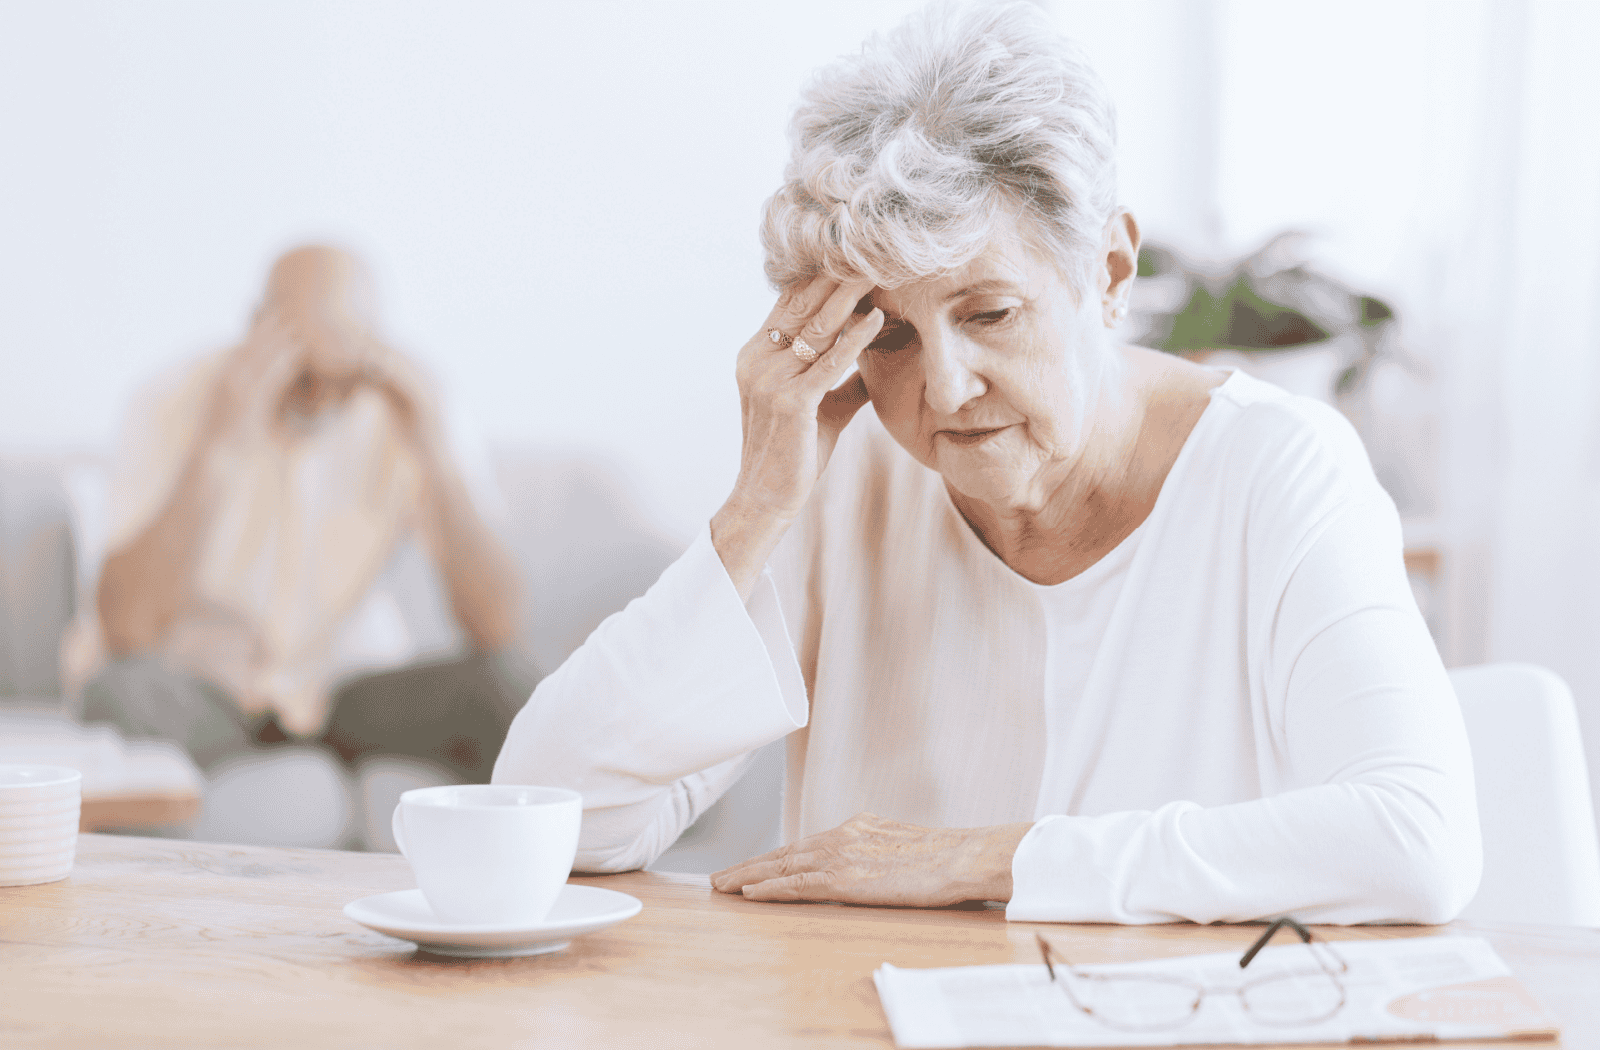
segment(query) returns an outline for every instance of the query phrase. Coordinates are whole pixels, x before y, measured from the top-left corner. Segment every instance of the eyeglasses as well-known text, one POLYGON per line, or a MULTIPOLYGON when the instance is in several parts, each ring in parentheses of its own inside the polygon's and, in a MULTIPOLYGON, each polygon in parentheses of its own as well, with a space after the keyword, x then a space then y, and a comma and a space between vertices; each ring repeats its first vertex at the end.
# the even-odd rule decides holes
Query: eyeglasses
POLYGON ((1279 972, 1231 988, 1209 988, 1184 977, 1151 973, 1091 974, 1076 968, 1041 936, 1035 934, 1051 981, 1061 988, 1076 1008, 1107 1026, 1132 1031, 1154 1030, 1179 1026, 1193 1018, 1207 994, 1235 994, 1250 1017, 1263 1024, 1287 1026, 1316 1023, 1330 1018, 1345 1005, 1346 993, 1340 978, 1349 967, 1327 942, 1313 938, 1311 931, 1291 917, 1282 917, 1273 922, 1240 959, 1239 967, 1245 969, 1275 934, 1286 926, 1298 934, 1314 964, 1279 972), (1070 978, 1057 980, 1062 971, 1070 978))

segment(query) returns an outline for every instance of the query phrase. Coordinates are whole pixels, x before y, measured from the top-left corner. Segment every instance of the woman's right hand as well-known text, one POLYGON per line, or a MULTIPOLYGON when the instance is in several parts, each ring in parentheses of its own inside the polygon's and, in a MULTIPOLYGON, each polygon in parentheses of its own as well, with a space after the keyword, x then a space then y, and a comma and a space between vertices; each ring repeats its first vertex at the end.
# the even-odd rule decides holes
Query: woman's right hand
POLYGON ((882 327, 883 315, 878 308, 851 324, 853 308, 873 287, 867 279, 841 283, 820 275, 809 282, 786 290, 761 328, 742 348, 736 365, 742 412, 743 446, 739 476, 731 495, 711 523, 713 543, 741 595, 747 597, 769 553, 805 504, 844 427, 869 397, 859 373, 840 383, 882 327), (774 343, 769 333, 773 331, 800 339, 822 353, 810 365, 795 354, 788 339, 774 343))

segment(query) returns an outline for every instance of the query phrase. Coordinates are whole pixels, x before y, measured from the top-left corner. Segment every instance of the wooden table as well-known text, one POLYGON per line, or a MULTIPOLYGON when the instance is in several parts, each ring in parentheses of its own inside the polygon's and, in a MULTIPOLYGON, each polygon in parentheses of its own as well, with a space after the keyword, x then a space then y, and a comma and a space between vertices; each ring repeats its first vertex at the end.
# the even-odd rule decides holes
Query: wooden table
MULTIPOLYGON (((883 1047, 893 1045, 869 974, 884 960, 906 967, 1037 961, 1032 924, 1008 924, 994 907, 912 910, 753 903, 713 892, 704 877, 641 872, 580 881, 621 889, 644 900, 642 914, 549 955, 498 961, 435 957, 351 923, 339 909, 357 897, 415 886, 407 864, 396 855, 230 846, 90 834, 82 836, 72 878, 44 886, 0 889, 0 1047, 59 1047, 553 1047, 883 1047)), ((1600 931, 1579 928, 1456 924, 1448 928, 1484 935, 1565 1027, 1567 1047, 1600 1047, 1600 931)), ((1054 926, 1051 935, 1078 961, 1093 962, 1242 949, 1260 927, 1134 926, 1054 926)), ((1333 939, 1429 935, 1437 927, 1322 928, 1333 939)))
POLYGON ((199 794, 188 792, 87 797, 81 800, 79 830, 88 832, 115 829, 133 829, 148 831, 193 820, 199 815, 202 800, 199 794))

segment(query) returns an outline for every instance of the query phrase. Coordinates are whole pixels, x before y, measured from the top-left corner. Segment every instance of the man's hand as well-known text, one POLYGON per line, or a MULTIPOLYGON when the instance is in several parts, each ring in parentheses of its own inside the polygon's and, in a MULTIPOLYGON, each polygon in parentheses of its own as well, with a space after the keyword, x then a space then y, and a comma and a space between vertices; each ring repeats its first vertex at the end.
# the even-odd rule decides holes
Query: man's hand
POLYGON ((285 436, 283 410, 302 365, 304 350, 291 329, 278 315, 262 312, 244 342, 227 353, 213 379, 204 412, 165 504, 139 533, 106 555, 97 588, 97 605, 107 647, 112 656, 121 657, 158 650, 179 613, 194 599, 196 567, 209 535, 220 478, 214 455, 219 448, 280 440, 285 436))
POLYGON ((263 311, 254 321, 245 340, 226 354, 214 381, 209 408, 191 455, 204 455, 214 445, 234 435, 249 441, 281 437, 287 406, 303 374, 307 350, 292 327, 275 313, 263 311))
POLYGON ((245 343, 231 353, 219 375, 213 414, 220 428, 265 428, 273 434, 293 434, 295 427, 345 403, 358 389, 372 389, 387 401, 402 437, 428 454, 439 450, 440 418, 429 380, 414 363, 376 338, 370 331, 345 319, 321 317, 313 313, 291 314, 268 308, 257 314, 245 343))
POLYGON ((970 900, 1009 900, 1012 891, 1011 862, 1017 846, 1032 825, 1025 823, 973 829, 930 829, 862 812, 836 828, 740 863, 710 876, 712 885, 719 891, 766 901, 823 901, 915 907, 938 907, 970 900))
POLYGON ((441 419, 431 382, 419 367, 399 352, 376 344, 365 360, 361 381, 381 394, 388 400, 401 434, 415 445, 429 452, 438 451, 443 441, 441 419))

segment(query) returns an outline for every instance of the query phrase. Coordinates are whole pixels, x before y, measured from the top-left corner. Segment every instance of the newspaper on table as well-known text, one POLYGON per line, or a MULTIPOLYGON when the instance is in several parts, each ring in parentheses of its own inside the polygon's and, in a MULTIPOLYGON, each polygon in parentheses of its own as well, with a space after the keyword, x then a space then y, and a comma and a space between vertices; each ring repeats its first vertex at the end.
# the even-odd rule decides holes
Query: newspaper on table
POLYGON ((1304 972, 1307 955, 1303 944, 1264 948, 1247 970, 1240 970, 1238 953, 1211 954, 1076 968, 1081 973, 1150 974, 1184 978, 1208 989, 1197 1012, 1182 1024, 1138 1032, 1112 1027, 1079 1010, 1059 982, 1075 979, 1058 963, 1053 983, 1043 963, 919 969, 882 965, 873 977, 898 1047, 907 1050, 934 1048, 1046 1046, 1097 1047, 1241 1044, 1329 1044, 1450 1040, 1540 1040, 1557 1038, 1559 1030, 1484 939, 1459 935, 1336 942, 1335 949, 1349 966, 1337 979, 1344 986, 1345 1002, 1328 1020, 1290 1025, 1263 1023, 1246 1010, 1232 990, 1274 972, 1304 972))

